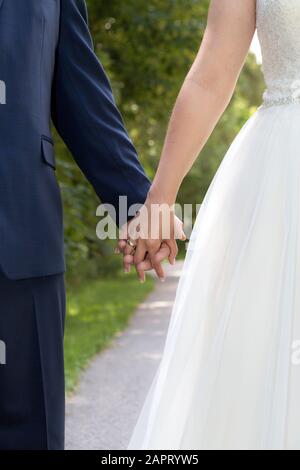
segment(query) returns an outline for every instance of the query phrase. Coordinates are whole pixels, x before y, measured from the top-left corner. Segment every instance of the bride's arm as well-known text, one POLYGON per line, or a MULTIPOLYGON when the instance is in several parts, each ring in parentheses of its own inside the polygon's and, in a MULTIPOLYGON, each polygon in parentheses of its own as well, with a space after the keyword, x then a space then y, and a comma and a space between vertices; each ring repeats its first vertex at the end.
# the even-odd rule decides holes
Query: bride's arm
MULTIPOLYGON (((174 239, 167 240, 161 245, 163 238, 161 227, 156 227, 157 221, 153 221, 151 215, 151 206, 159 204, 168 204, 172 206, 176 200, 177 193, 184 177, 188 172, 202 149, 231 98, 240 72, 247 54, 255 31, 256 21, 256 0, 211 0, 207 26, 200 49, 195 61, 184 82, 172 114, 159 166, 145 205, 149 218, 148 223, 141 222, 141 231, 146 233, 139 241, 134 260, 140 278, 144 281, 144 271, 154 267, 159 277, 164 278, 164 273, 160 264, 161 260, 165 255, 162 251, 162 246, 166 249, 166 254, 172 263, 176 255, 176 245, 174 239), (151 237, 148 233, 151 226, 151 237), (158 235, 153 237, 153 232, 158 235)), ((124 261, 125 269, 129 269, 132 260, 131 256, 125 256, 124 261)), ((121 241, 120 248, 124 253, 128 255, 121 241)), ((181 234, 181 226, 177 229, 181 234)), ((179 223, 175 219, 175 226, 179 223)))
POLYGON ((149 202, 161 202, 173 204, 182 181, 190 169, 209 137, 231 98, 239 75, 249 49, 256 28, 256 0, 211 0, 207 26, 200 49, 195 61, 184 82, 173 111, 162 154, 158 169, 149 196, 149 202))

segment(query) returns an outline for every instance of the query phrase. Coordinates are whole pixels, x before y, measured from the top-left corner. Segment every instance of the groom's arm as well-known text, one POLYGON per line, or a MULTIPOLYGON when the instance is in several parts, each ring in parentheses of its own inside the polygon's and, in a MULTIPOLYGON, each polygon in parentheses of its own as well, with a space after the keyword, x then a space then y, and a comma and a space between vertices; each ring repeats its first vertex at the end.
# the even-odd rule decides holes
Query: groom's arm
POLYGON ((108 79, 99 61, 94 52, 88 26, 85 0, 61 0, 61 6, 60 30, 52 97, 52 119, 59 133, 69 148, 77 163, 92 185, 103 203, 112 204, 116 209, 118 218, 118 204, 120 195, 126 195, 128 199, 128 206, 139 203, 143 205, 151 184, 139 162, 136 151, 129 137, 119 112, 116 106, 108 79))

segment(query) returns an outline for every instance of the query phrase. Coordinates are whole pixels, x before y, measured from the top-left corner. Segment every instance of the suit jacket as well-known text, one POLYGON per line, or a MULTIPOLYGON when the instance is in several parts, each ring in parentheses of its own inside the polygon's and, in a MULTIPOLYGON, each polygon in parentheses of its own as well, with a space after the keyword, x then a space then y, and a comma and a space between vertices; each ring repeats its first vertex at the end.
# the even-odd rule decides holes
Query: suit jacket
POLYGON ((55 156, 50 127, 51 118, 81 169, 93 186, 103 203, 111 204, 117 208, 119 195, 127 195, 129 204, 144 203, 150 184, 138 160, 135 149, 126 131, 121 117, 114 100, 109 82, 101 65, 94 52, 88 27, 85 0, 0 0, 0 79, 6 90, 6 105, 0 104, 0 266, 9 278, 16 279, 56 274, 64 271, 63 232, 61 197, 55 174, 55 156))

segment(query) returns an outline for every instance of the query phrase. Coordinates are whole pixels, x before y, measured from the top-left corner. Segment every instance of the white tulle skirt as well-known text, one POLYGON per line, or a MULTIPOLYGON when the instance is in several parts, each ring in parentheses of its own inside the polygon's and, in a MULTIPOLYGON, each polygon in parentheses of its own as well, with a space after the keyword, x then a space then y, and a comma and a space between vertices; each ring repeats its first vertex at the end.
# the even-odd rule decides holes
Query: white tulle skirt
POLYGON ((245 125, 233 143, 221 165, 208 192, 197 220, 177 294, 162 361, 142 411, 130 444, 129 449, 196 450, 269 450, 300 449, 300 185, 300 106, 295 104, 259 109, 245 125))

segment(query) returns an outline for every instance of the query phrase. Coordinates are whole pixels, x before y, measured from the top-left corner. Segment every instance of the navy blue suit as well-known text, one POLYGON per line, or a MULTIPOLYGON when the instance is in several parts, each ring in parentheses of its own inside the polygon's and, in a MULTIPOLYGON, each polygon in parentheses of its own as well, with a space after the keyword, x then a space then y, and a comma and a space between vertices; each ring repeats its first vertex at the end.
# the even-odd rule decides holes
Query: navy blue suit
POLYGON ((51 116, 56 127, 80 167, 94 187, 102 202, 112 204, 117 208, 119 195, 127 195, 129 204, 143 203, 149 188, 149 181, 140 165, 134 148, 125 129, 120 115, 114 101, 108 80, 94 52, 87 24, 86 6, 84 0, 0 0, 0 79, 6 83, 6 104, 0 106, 0 265, 9 278, 16 279, 55 274, 64 270, 62 213, 60 195, 55 176, 55 159, 50 127, 51 116))
MULTIPOLYGON (((62 410, 60 392, 55 393, 55 382, 59 391, 62 387, 61 362, 57 358, 61 352, 62 329, 49 326, 49 316, 59 325, 64 314, 63 301, 61 297, 63 279, 61 275, 65 269, 63 246, 63 229, 61 197, 55 174, 56 163, 51 128, 51 119, 80 167, 103 202, 118 207, 118 196, 127 195, 129 204, 144 203, 150 184, 138 160, 135 149, 126 131, 113 97, 109 82, 101 65, 94 52, 87 22, 86 6, 84 0, 0 0, 0 79, 6 90, 6 103, 0 105, 0 265, 2 273, 0 279, 1 302, 0 319, 0 339, 12 343, 13 324, 24 321, 25 316, 12 301, 13 286, 18 286, 18 295, 29 290, 19 287, 30 280, 32 288, 32 303, 34 314, 27 311, 26 332, 30 324, 37 335, 25 343, 30 350, 22 353, 22 368, 26 367, 26 358, 39 355, 40 365, 35 364, 32 381, 35 388, 31 391, 27 381, 24 385, 29 401, 41 387, 44 393, 43 406, 38 413, 29 413, 16 434, 12 425, 4 428, 2 417, 7 424, 18 421, 17 405, 11 422, 8 410, 15 404, 5 405, 13 394, 7 393, 0 407, 0 449, 9 446, 4 437, 9 428, 15 438, 9 440, 16 448, 23 445, 21 437, 26 434, 26 448, 42 446, 33 439, 37 435, 45 437, 40 428, 43 418, 47 425, 47 439, 42 440, 47 448, 62 448, 61 416, 62 410), (57 288, 56 307, 47 298, 47 278, 52 297, 55 284, 57 288), (45 328, 52 336, 52 346, 44 350, 45 328), (32 281, 38 278, 36 287, 32 281)), ((9 364, 0 367, 0 390, 5 379, 8 391, 14 382, 17 364, 9 369, 9 364)), ((7 344, 7 358, 13 358, 9 353, 15 346, 7 344)), ((26 298, 26 305, 29 310, 30 300, 26 298)))

